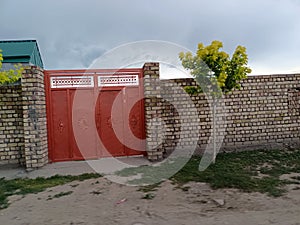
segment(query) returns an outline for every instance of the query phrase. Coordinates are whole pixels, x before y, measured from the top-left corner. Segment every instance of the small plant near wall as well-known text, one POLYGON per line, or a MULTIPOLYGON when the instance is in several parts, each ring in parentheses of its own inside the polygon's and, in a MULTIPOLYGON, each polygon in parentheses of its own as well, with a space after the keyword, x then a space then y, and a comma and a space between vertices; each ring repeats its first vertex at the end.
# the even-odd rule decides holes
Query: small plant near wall
MULTIPOLYGON (((0 81, 0 85, 12 83, 14 83, 20 79, 24 70, 23 66, 21 64, 17 64, 13 67, 15 67, 15 69, 12 69, 5 71, 0 71, 0 81)), ((1 49, 0 52, 0 70, 1 70, 2 66, 3 57, 2 56, 1 49)))
POLYGON ((206 46, 202 43, 198 43, 198 49, 195 56, 191 52, 183 53, 178 54, 184 68, 190 71, 191 74, 195 79, 199 85, 196 87, 185 87, 186 92, 191 95, 197 94, 203 92, 210 95, 212 98, 212 110, 213 116, 212 120, 213 138, 213 150, 211 162, 215 163, 217 153, 216 140, 216 110, 223 93, 227 93, 235 89, 240 89, 240 83, 238 82, 247 77, 248 74, 251 73, 251 69, 247 66, 248 62, 248 57, 246 53, 246 48, 242 46, 237 46, 232 56, 221 50, 223 47, 223 43, 219 41, 212 41, 211 45, 206 46))

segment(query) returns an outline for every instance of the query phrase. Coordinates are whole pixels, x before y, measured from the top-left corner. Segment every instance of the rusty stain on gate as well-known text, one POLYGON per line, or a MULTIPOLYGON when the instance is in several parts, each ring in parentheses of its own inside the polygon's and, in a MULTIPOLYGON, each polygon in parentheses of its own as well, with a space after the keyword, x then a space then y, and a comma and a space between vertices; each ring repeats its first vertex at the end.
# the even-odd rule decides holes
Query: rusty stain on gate
POLYGON ((113 156, 123 156, 140 155, 145 153, 145 151, 136 151, 136 149, 145 149, 144 143, 145 135, 144 110, 144 104, 143 99, 144 95, 143 88, 142 69, 121 69, 119 70, 51 70, 45 71, 45 79, 47 112, 49 159, 53 162, 62 161, 92 159, 113 156), (81 93, 83 107, 93 107, 87 104, 85 100, 91 99, 95 102, 94 113, 94 118, 95 130, 90 129, 90 115, 83 110, 76 118, 76 125, 84 135, 89 137, 83 147, 79 146, 76 140, 73 127, 74 117, 72 122, 73 111, 72 111, 76 91, 81 93), (129 135, 126 126, 128 123, 134 138, 129 135), (136 148, 132 148, 126 143, 135 142, 136 148), (102 145, 96 144, 97 138, 100 138, 102 145), (118 134, 113 130, 116 125, 118 134), (119 113, 112 113, 113 109, 119 113))

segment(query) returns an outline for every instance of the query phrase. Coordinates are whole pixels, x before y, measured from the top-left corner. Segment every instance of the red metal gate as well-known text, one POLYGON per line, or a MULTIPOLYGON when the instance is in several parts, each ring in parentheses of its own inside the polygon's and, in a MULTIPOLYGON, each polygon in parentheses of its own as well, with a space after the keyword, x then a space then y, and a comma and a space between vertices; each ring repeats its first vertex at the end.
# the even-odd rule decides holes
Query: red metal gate
POLYGON ((145 136, 144 113, 142 73, 142 69, 122 69, 120 70, 53 70, 45 71, 45 77, 47 112, 48 136, 49 159, 54 162, 61 161, 91 159, 114 156, 127 156, 144 154, 145 146, 144 142, 145 136))

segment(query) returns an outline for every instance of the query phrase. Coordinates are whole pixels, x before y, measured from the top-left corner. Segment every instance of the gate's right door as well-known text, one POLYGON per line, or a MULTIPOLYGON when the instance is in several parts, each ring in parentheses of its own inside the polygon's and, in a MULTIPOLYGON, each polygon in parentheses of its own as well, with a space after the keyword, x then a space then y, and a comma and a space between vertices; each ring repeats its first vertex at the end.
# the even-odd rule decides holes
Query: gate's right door
POLYGON ((124 106, 124 133, 126 136, 125 147, 127 155, 134 155, 141 154, 145 147, 144 138, 144 134, 143 130, 145 129, 144 127, 143 108, 143 104, 142 99, 140 99, 139 89, 136 87, 128 87, 125 89, 124 100, 125 103, 124 106))
POLYGON ((97 125, 98 132, 101 141, 103 145, 99 150, 101 151, 100 154, 102 157, 117 156, 125 156, 125 149, 123 143, 123 132, 119 132, 116 134, 115 130, 122 130, 123 126, 123 104, 122 99, 116 98, 120 92, 120 90, 110 90, 106 91, 101 89, 98 100, 99 107, 99 111, 97 125), (118 113, 113 113, 112 117, 112 108, 114 103, 114 106, 118 113))

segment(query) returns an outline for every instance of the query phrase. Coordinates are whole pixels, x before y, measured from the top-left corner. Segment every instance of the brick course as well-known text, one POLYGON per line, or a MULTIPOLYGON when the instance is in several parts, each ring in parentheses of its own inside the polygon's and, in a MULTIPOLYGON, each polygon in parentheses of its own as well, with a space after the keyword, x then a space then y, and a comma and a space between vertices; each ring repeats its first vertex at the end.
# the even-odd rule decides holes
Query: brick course
POLYGON ((23 125, 22 100, 22 94, 21 85, 9 85, 5 86, 0 86, 0 164, 20 164, 24 165, 24 134, 23 125))
MULTIPOLYGON (((216 144, 220 147, 222 151, 242 151, 240 150, 299 148, 300 144, 300 74, 292 74, 290 75, 276 75, 250 76, 241 82, 241 89, 233 91, 232 93, 224 95, 222 104, 217 107, 217 123, 216 135, 218 139, 216 144)), ((212 106, 212 100, 203 94, 197 94, 191 95, 188 99, 183 90, 178 91, 178 87, 193 86, 197 85, 194 79, 184 79, 164 80, 158 81, 159 77, 159 69, 145 77, 145 95, 158 96, 155 103, 150 103, 150 99, 145 101, 146 124, 151 124, 150 119, 155 116, 161 118, 160 126, 157 132, 157 136, 163 137, 161 148, 156 148, 156 154, 161 156, 169 154, 180 144, 183 149, 193 143, 192 138, 195 133, 199 130, 198 137, 198 143, 196 147, 196 152, 203 152, 209 144, 212 144, 212 111, 210 106, 212 106), (186 102, 191 99, 198 111, 197 119, 189 114, 189 108, 186 109, 186 114, 183 119, 178 113, 172 102, 180 102, 183 108, 187 106, 186 102), (189 121, 182 124, 184 120, 189 121), (166 102, 166 95, 168 99, 166 102)), ((153 71, 153 67, 158 68, 159 64, 145 64, 146 71, 153 71)), ((147 143, 155 143, 155 137, 151 137, 147 143)), ((146 134, 155 132, 146 130, 146 134)), ((152 152, 149 157, 152 158, 152 152)))

